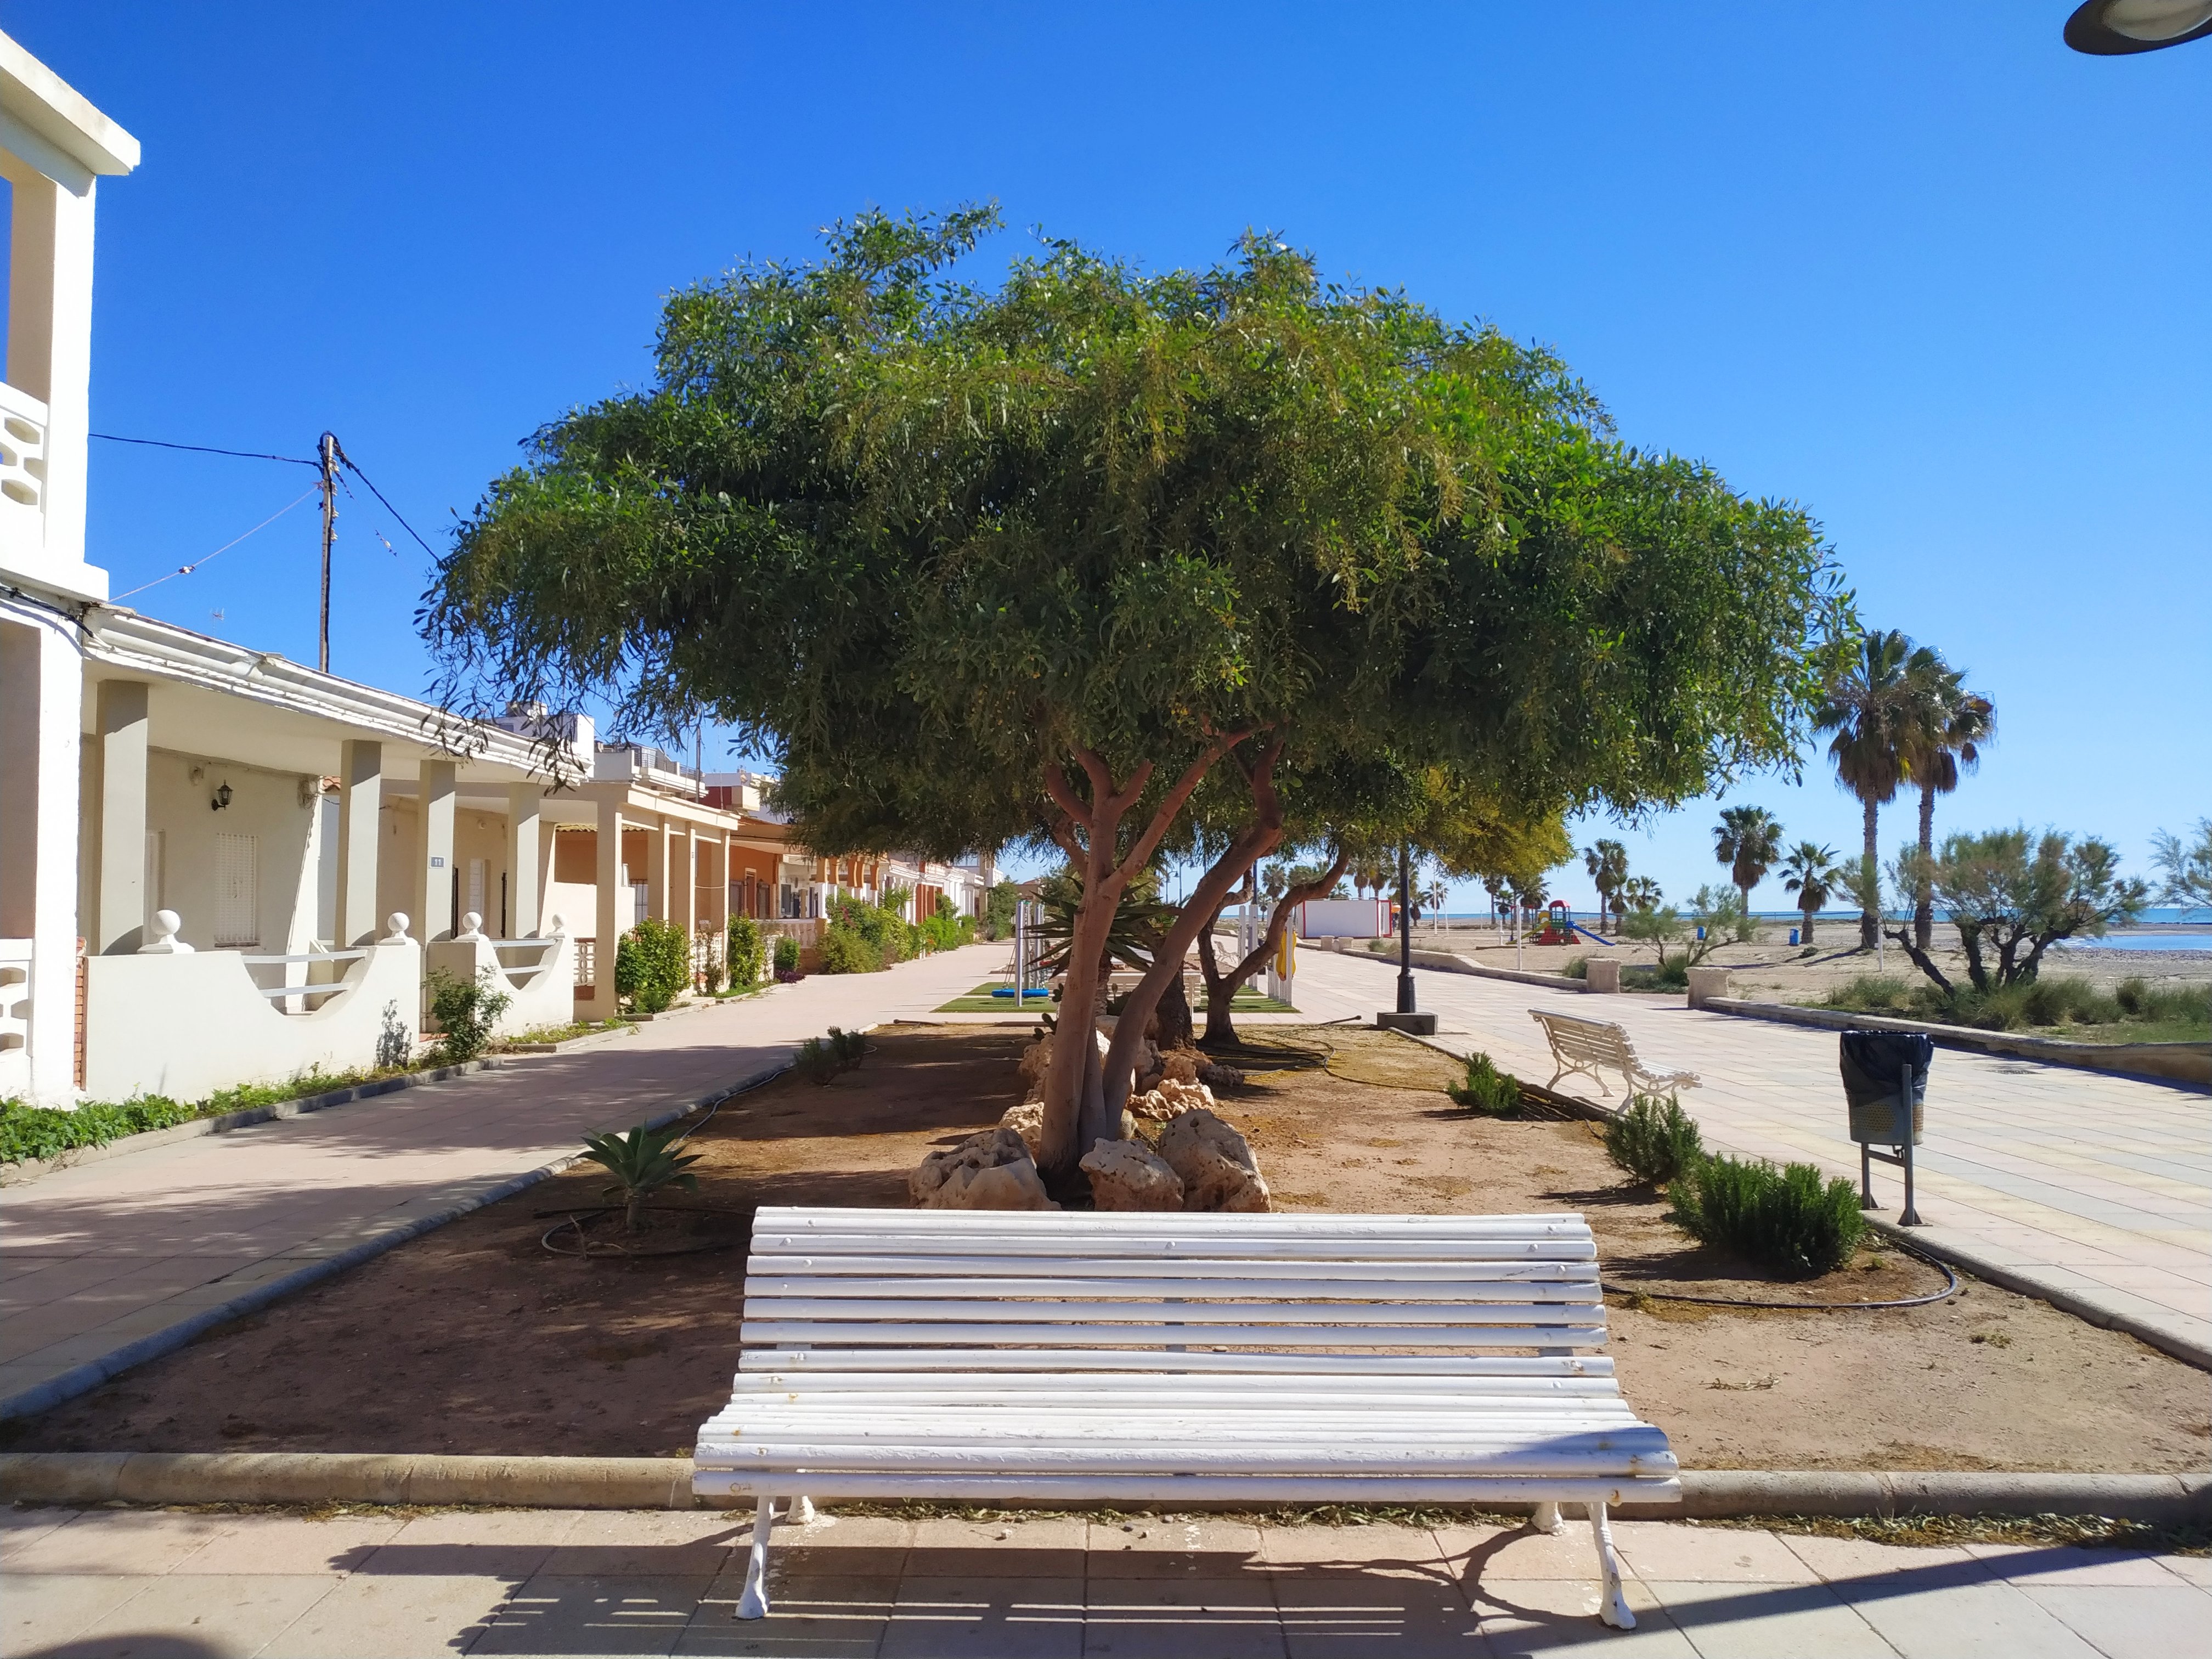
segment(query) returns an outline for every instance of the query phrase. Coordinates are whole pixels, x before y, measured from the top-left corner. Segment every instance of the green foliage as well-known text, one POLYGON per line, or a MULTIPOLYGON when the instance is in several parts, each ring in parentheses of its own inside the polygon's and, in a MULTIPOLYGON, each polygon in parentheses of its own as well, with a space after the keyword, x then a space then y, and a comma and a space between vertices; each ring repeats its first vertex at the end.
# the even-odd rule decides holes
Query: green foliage
POLYGON ((1632 911, 1621 922, 1621 933, 1630 939, 1656 945, 1657 961, 1651 968, 1631 968, 1624 970, 1624 983, 1635 977, 1649 988, 1678 989, 1687 985, 1687 969, 1705 959, 1741 919, 1740 901, 1731 890, 1701 887, 1692 901, 1697 908, 1692 922, 1706 929, 1706 937, 1700 940, 1674 906, 1653 907, 1632 911), (1669 957, 1666 945, 1678 940, 1684 945, 1683 953, 1669 957))
POLYGON ((1801 841, 1783 860, 1785 890, 1796 896, 1795 901, 1802 916, 1802 940, 1809 945, 1813 939, 1816 913, 1825 906, 1844 877, 1838 865, 1836 849, 1808 841, 1801 841))
POLYGON ((1701 1243, 1734 1252, 1780 1273, 1814 1276, 1832 1271, 1847 1261, 1867 1228, 1853 1183, 1841 1177, 1827 1178, 1813 1164, 1794 1163, 1778 1170, 1770 1164, 1717 1155, 1692 1164, 1668 1188, 1673 1219, 1701 1243))
POLYGON ((1588 980, 1588 956, 1577 956, 1571 959, 1558 970, 1562 976, 1579 980, 1588 980))
POLYGON ((2212 817, 2200 818, 2194 826, 2194 842, 2185 842, 2180 836, 2161 830, 2152 836, 2153 863, 2161 876, 2160 896, 2162 902, 2188 909, 2212 908, 2212 817))
POLYGON ((1824 1006, 1996 1030, 2040 1028, 2063 1032, 2069 1026, 2117 1027, 2135 1024, 2174 1027, 2183 1039, 2196 1028, 2212 1029, 2212 986, 2154 987, 2139 975, 2122 981, 2110 994, 2080 977, 2044 976, 1980 992, 1966 985, 1945 992, 1929 984, 1911 984, 1894 977, 1862 976, 1832 993, 1824 1006))
POLYGON ((102 1146, 127 1135, 173 1127, 213 1113, 154 1095, 116 1103, 88 1102, 71 1111, 34 1107, 16 1097, 0 1102, 0 1163, 48 1159, 71 1150, 102 1146))
POLYGON ((781 980, 799 977, 803 952, 797 940, 787 935, 778 935, 775 941, 773 960, 775 974, 781 980))
POLYGON ((885 966, 881 952, 860 933, 853 927, 834 923, 825 929, 821 939, 819 972, 830 975, 880 972, 885 966))
POLYGON ((441 969, 431 969, 426 977, 430 992, 430 1012, 441 1032, 439 1055, 441 1064, 457 1064, 476 1058, 489 1046, 495 1023, 513 1001, 512 994, 495 988, 498 977, 495 970, 487 967, 471 981, 441 969))
POLYGON ((1637 1095, 1625 1112, 1607 1122, 1604 1137, 1607 1153, 1617 1165, 1648 1184, 1672 1182, 1692 1168, 1705 1154, 1698 1124, 1682 1109, 1677 1098, 1669 1096, 1663 1103, 1650 1095, 1637 1095))
POLYGON ((804 1079, 817 1085, 825 1085, 844 1072, 858 1066, 869 1047, 864 1034, 830 1027, 826 1037, 809 1037, 799 1045, 793 1066, 804 1079))
POLYGON ((672 923, 650 917, 641 920, 618 940, 615 973, 617 995, 635 1012, 656 1013, 666 1010, 690 985, 691 975, 690 945, 684 929, 672 923))
POLYGON ((1896 975, 1861 975, 1831 991, 1821 1006, 1850 1012, 1905 1014, 1919 1012, 1915 986, 1896 975))
POLYGON ((1714 833, 1717 860, 1730 867, 1730 878, 1741 895, 1741 914, 1737 924, 1739 938, 1752 937, 1750 893, 1781 856, 1783 826, 1763 807, 1743 805, 1723 809, 1714 833))
POLYGON ((1448 1086, 1447 1094, 1462 1107, 1486 1116, 1502 1117, 1517 1115, 1521 1103, 1521 1086, 1517 1079, 1498 1070, 1486 1054, 1478 1052, 1468 1057, 1464 1077, 1460 1083, 1448 1086))
MULTIPOLYGON (((2102 936, 2112 924, 2133 919, 2148 900, 2144 882, 2119 877, 2118 854, 2109 844, 2091 836, 2075 841, 2056 830, 2033 834, 2021 828, 1946 836, 1936 856, 1926 860, 1911 848, 1899 860, 1899 874, 1906 882, 1928 884, 1936 904, 1958 928, 1973 990, 1984 994, 2036 980, 2046 949, 2062 939, 2102 936)), ((1948 995, 1953 987, 1933 961, 1899 935, 1924 973, 1948 995)))
POLYGON ((953 949, 969 942, 973 935, 973 919, 946 916, 941 914, 930 916, 921 924, 918 931, 927 948, 933 951, 953 949))
POLYGON ((1618 914, 1618 899, 1629 878, 1628 856, 1625 844, 1616 839, 1599 839, 1583 852, 1584 866, 1598 894, 1601 903, 1601 928, 1607 914, 1618 914))
POLYGON ((763 971, 764 940, 757 922, 749 917, 732 918, 728 925, 726 946, 726 958, 728 983, 732 990, 748 989, 759 982, 763 971))
POLYGON ((988 890, 981 930, 983 937, 993 941, 1011 938, 1015 931, 1016 909, 1019 901, 1019 886, 1011 879, 1001 879, 988 890))
POLYGON ((615 1183, 604 1189, 607 1196, 620 1194, 624 1206, 626 1228, 632 1232, 641 1230, 644 1206, 653 1194, 671 1184, 696 1191, 698 1181, 687 1167, 701 1160, 697 1154, 678 1154, 675 1149, 686 1132, 679 1122, 653 1129, 641 1122, 625 1135, 599 1133, 586 1136, 585 1159, 600 1164, 617 1178, 615 1183))

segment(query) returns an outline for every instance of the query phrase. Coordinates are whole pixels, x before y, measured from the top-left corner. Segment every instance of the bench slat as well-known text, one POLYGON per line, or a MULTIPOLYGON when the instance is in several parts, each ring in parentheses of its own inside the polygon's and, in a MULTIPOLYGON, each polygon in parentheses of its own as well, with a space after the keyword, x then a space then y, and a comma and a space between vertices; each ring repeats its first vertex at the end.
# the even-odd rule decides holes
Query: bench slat
MULTIPOLYGON (((1185 1279, 1232 1278, 1269 1280, 1383 1279, 1393 1285, 1471 1282, 1530 1283, 1593 1280, 1597 1274, 1594 1258, 1495 1261, 1461 1259, 1379 1262, 1363 1260, 1176 1256, 1139 1259, 1103 1253, 1096 1256, 992 1256, 990 1271, 1010 1276, 1052 1276, 1071 1279, 1140 1277, 1154 1284, 1185 1279)), ((976 1271, 978 1257, 935 1254, 905 1255, 784 1255, 755 1253, 749 1261, 748 1279, 762 1276, 789 1278, 809 1274, 828 1283, 849 1276, 900 1277, 965 1276, 976 1271)))
POLYGON ((1085 1386, 1097 1378, 1236 1376, 1249 1382, 1276 1376, 1292 1382, 1316 1377, 1436 1379, 1464 1388, 1468 1378, 1564 1376, 1613 1377, 1614 1361, 1604 1353, 1564 1353, 1547 1355, 1350 1353, 1269 1351, 1118 1351, 1109 1348, 1036 1348, 1008 1346, 980 1349, 749 1348, 740 1353, 738 1376, 794 1375, 811 1385, 817 1368, 830 1379, 857 1375, 970 1373, 1053 1382, 1061 1373, 1083 1373, 1085 1386))
MULTIPOLYGON (((922 1279, 872 1276, 842 1279, 823 1276, 759 1278, 747 1276, 744 1298, 778 1304, 763 1312, 779 1312, 805 1299, 910 1299, 914 1303, 951 1297, 1140 1298, 1147 1306, 1161 1304, 1162 1284, 1155 1278, 949 1277, 922 1279)), ((1376 1279, 1264 1280, 1237 1278, 1194 1279, 1189 1294, 1208 1300, 1292 1298, 1331 1310, 1374 1304, 1466 1303, 1594 1304, 1601 1298, 1598 1281, 1594 1277, 1551 1285, 1476 1279, 1410 1284, 1376 1279)))
MULTIPOLYGON (((993 1476, 971 1474, 902 1475, 894 1470, 860 1474, 806 1473, 805 1492, 818 1498, 916 1496, 987 1503, 1023 1498, 1070 1498, 1104 1503, 1246 1501, 1257 1506, 1320 1502, 1391 1504, 1667 1503, 1680 1498, 1680 1486, 1676 1478, 1477 1477, 1335 1474, 1322 1477, 1112 1474, 993 1476)), ((693 1490, 702 1495, 756 1498, 790 1496, 794 1481, 785 1472, 702 1469, 694 1477, 693 1490)))
POLYGON ((1065 1323, 1000 1324, 981 1322, 919 1325, 886 1321, 878 1323, 745 1319, 740 1325, 740 1340, 748 1346, 838 1344, 902 1348, 1016 1343, 1022 1346, 1133 1348, 1182 1345, 1261 1348, 1335 1346, 1346 1347, 1601 1347, 1606 1341, 1602 1323, 1545 1325, 1476 1324, 1437 1328, 1322 1326, 1302 1328, 1289 1323, 1215 1326, 1188 1323, 1065 1323))
POLYGON ((927 1469, 950 1474, 1112 1474, 1164 1469, 1181 1474, 1314 1475, 1333 1474, 1599 1477, 1615 1475, 1673 1475, 1677 1470, 1662 1434, 1653 1429, 1643 1450, 1612 1443, 1626 1434, 1546 1436, 1534 1443, 1510 1439, 1425 1446, 1385 1443, 1306 1447, 1255 1446, 1247 1442, 1164 1447, 1146 1440, 1127 1443, 1023 1444, 996 1437, 982 1445, 885 1443, 866 1445, 801 1440, 727 1446, 702 1442, 695 1460, 709 1467, 763 1467, 793 1472, 882 1470, 911 1474, 927 1469))
MULTIPOLYGON (((1227 1243, 1218 1238, 1116 1237, 1092 1241, 1091 1249, 1027 1236, 890 1234, 845 1237, 835 1236, 755 1242, 753 1258, 767 1267, 792 1257, 819 1264, 841 1254, 872 1257, 890 1250, 941 1257, 997 1260, 1011 1255, 1091 1257, 1133 1262, 1172 1259, 1221 1260, 1227 1243)), ((1597 1255, 1591 1241, 1564 1237, 1552 1239, 1481 1239, 1416 1238, 1362 1241, 1330 1249, 1318 1240, 1257 1239, 1235 1246, 1235 1259, 1323 1262, 1593 1262, 1597 1255)))

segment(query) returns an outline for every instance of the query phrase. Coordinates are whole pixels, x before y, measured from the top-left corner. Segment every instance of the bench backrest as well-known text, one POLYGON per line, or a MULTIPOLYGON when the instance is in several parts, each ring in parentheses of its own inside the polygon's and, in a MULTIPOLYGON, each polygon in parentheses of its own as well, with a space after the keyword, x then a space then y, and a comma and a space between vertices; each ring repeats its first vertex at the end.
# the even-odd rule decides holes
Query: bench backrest
POLYGON ((1575 1059, 1602 1062, 1615 1066, 1634 1062, 1635 1055, 1626 1030, 1618 1024, 1530 1010, 1560 1052, 1575 1059))
POLYGON ((741 1335, 744 1370, 1345 1373, 1384 1376, 1611 1376, 1610 1360, 1579 1358, 1605 1344, 1604 1313, 1594 1241, 1581 1215, 1469 1216, 981 1212, 764 1207, 756 1214, 741 1335))

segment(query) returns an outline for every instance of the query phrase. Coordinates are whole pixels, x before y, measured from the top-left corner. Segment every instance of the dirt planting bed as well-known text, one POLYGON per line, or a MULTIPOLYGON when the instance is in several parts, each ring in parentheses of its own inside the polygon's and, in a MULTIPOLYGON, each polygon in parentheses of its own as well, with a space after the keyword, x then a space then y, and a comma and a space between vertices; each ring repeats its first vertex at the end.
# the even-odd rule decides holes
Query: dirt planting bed
MULTIPOLYGON (((860 1068, 819 1087, 790 1076, 726 1106, 694 1139, 702 1191, 671 1200, 709 1212, 665 1218, 668 1234, 725 1248, 644 1261, 584 1261, 549 1254, 538 1241, 565 1213, 599 1204, 603 1175, 588 1167, 540 1184, 190 1346, 40 1418, 0 1428, 0 1443, 12 1450, 302 1450, 687 1455, 698 1423, 724 1403, 736 1360, 748 1211, 760 1202, 903 1206, 906 1173, 926 1152, 994 1122, 1016 1097, 1019 1028, 895 1027, 860 1068)), ((1266 1028, 1264 1041, 1307 1049, 1310 1065, 1248 1058, 1248 1085, 1222 1101, 1222 1114, 1249 1136, 1282 1209, 1429 1212, 1578 1210, 1591 1220, 1609 1282, 1613 1343, 1626 1395, 1695 1468, 2201 1470, 2212 1447, 2206 1376, 2136 1342, 1986 1285, 1932 1307, 1883 1312, 1717 1310, 1648 1299, 1656 1290, 1829 1302, 1904 1297, 1941 1285, 1940 1273, 1893 1250, 1869 1253, 1821 1280, 1787 1285, 1692 1244, 1664 1219, 1664 1199, 1616 1170, 1587 1123, 1473 1119, 1441 1094, 1455 1069, 1443 1056, 1389 1033, 1266 1028)))

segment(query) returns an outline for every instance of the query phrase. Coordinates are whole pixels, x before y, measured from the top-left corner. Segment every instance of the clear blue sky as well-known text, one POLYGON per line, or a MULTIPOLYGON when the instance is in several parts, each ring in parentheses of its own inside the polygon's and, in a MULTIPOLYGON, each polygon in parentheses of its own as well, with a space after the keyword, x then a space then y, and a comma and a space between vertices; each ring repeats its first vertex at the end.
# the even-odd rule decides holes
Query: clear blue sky
MULTIPOLYGON (((1035 224, 1162 266, 1210 261, 1247 225, 1276 228, 1342 274, 1555 346, 1609 404, 1627 441, 1705 458, 1743 490, 1797 499, 1825 521, 1869 619, 1939 647, 1998 705, 2001 741, 1940 821, 1977 827, 2021 820, 2112 836, 2140 872, 2149 832, 2212 813, 2212 42, 2129 59, 2089 60, 2060 46, 2067 0, 1820 6, 1392 7, 659 6, 633 8, 0 7, 0 24, 144 143, 139 173, 101 185, 94 429, 306 456, 326 426, 433 543, 535 426, 645 375, 659 297, 743 256, 806 258, 817 226, 872 204, 899 210, 996 197, 1016 229, 1035 224)), ((289 502, 311 481, 304 469, 94 446, 90 554, 126 590, 206 553, 289 502)), ((205 568, 138 597, 149 612, 313 661, 317 529, 311 501, 205 568)), ((410 692, 428 676, 410 621, 428 558, 365 496, 342 518, 332 666, 410 692)), ((1626 836, 1635 865, 1678 897, 1712 878, 1710 801, 1626 836)), ((1858 816, 1812 755, 1804 787, 1754 779, 1733 794, 1848 852, 1858 816)), ((1589 902, 1578 866, 1558 890, 1589 902)))

